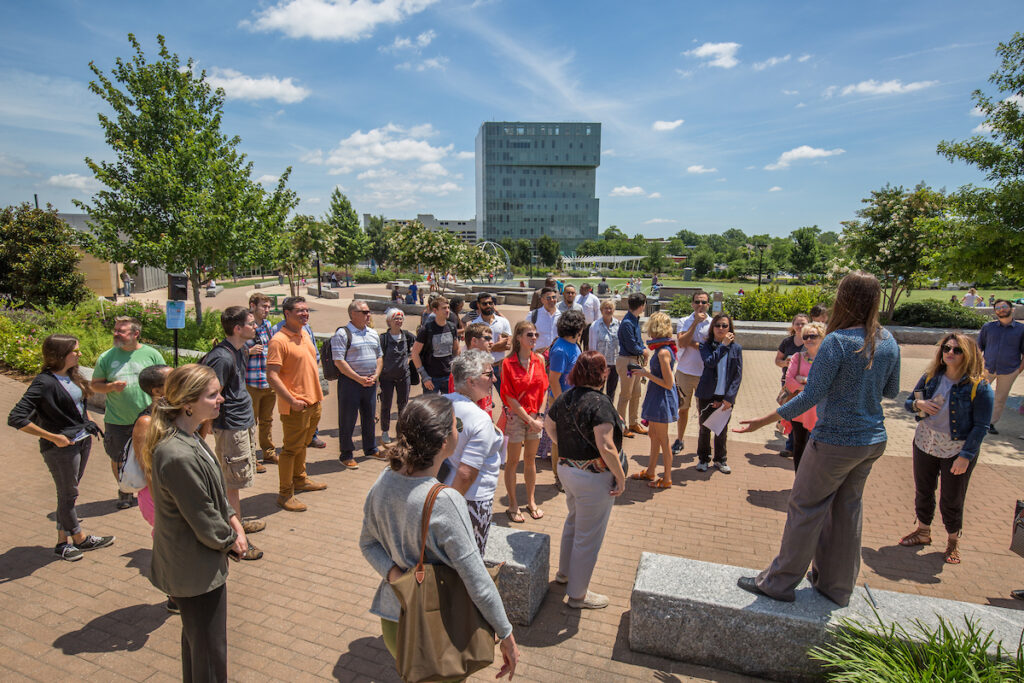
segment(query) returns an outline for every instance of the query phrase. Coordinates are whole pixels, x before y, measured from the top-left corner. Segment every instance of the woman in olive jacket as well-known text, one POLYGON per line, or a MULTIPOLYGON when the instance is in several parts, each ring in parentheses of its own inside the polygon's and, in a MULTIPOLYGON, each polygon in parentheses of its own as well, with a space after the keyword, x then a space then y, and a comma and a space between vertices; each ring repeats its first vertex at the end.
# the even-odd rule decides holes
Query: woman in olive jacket
POLYGON ((226 588, 228 554, 241 556, 247 551, 247 543, 238 516, 227 502, 221 469, 215 456, 197 432, 202 423, 217 416, 222 402, 221 387, 213 371, 203 365, 189 364, 173 370, 167 377, 164 397, 157 401, 145 445, 141 450, 140 462, 151 477, 151 491, 155 510, 151 580, 154 585, 171 597, 180 609, 182 624, 182 665, 184 681, 227 681, 226 588))

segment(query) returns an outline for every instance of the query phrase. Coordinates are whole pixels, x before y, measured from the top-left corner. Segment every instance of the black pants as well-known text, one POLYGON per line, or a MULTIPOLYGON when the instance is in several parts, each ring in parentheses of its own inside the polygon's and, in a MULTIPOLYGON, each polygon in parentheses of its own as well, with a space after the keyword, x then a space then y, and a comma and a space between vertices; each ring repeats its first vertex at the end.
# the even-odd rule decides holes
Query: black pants
POLYGON ((357 415, 360 421, 363 453, 368 455, 376 451, 375 426, 375 417, 377 384, 367 387, 342 374, 338 382, 338 405, 340 450, 343 458, 351 458, 354 449, 353 436, 357 415))
POLYGON ((91 450, 92 436, 83 440, 66 447, 52 448, 42 453, 44 461, 49 469, 56 487, 57 501, 56 517, 58 529, 70 536, 82 532, 75 507, 79 491, 78 486, 82 478, 91 450))
POLYGON ((608 397, 614 400, 614 397, 618 383, 618 375, 617 370, 614 364, 609 364, 609 373, 606 382, 605 391, 608 397))
POLYGON ((226 631, 227 609, 226 584, 197 597, 173 597, 181 612, 182 633, 181 642, 182 676, 184 683, 201 683, 227 681, 227 636, 226 631))
POLYGON ((809 430, 801 423, 793 421, 791 435, 793 443, 792 451, 794 466, 794 471, 798 470, 801 459, 809 437, 809 430))
MULTIPOLYGON (((711 438, 714 432, 703 426, 703 422, 707 420, 716 409, 714 405, 715 399, 698 399, 698 405, 700 426, 698 438, 697 453, 700 462, 707 463, 711 461, 711 438)), ((727 445, 728 423, 718 435, 714 435, 714 462, 725 464, 727 459, 727 445)))
POLYGON ((937 458, 921 450, 914 443, 913 450, 913 471, 915 483, 915 514, 920 522, 929 526, 933 519, 936 505, 935 490, 941 483, 939 502, 939 510, 947 533, 953 534, 961 532, 963 521, 963 507, 970 478, 978 458, 971 459, 965 474, 953 475, 950 470, 956 458, 937 458))
POLYGON ((410 391, 410 378, 407 372, 403 377, 395 378, 380 376, 380 398, 381 402, 380 419, 380 425, 382 433, 387 432, 390 427, 390 415, 393 396, 397 395, 397 412, 401 413, 407 403, 410 391))

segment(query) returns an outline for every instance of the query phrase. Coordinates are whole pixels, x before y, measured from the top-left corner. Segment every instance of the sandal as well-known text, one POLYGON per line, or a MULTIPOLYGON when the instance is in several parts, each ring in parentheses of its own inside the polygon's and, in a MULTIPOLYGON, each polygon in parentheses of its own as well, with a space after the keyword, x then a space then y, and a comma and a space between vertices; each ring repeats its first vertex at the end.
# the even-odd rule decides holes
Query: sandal
POLYGON ((949 564, 961 564, 961 556, 959 550, 959 543, 958 539, 948 540, 944 558, 945 562, 949 564))
POLYGON ((538 507, 530 508, 528 505, 527 510, 532 519, 537 520, 541 520, 544 516, 544 512, 538 507))
POLYGON ((930 545, 932 541, 930 534, 930 531, 925 531, 919 528, 913 532, 905 536, 899 540, 899 545, 906 547, 909 547, 923 545, 930 545))
POLYGON ((514 510, 514 512, 511 508, 504 511, 512 523, 522 524, 525 523, 525 520, 519 509, 514 510))
POLYGON ((656 480, 656 476, 646 471, 640 471, 628 476, 630 479, 637 480, 641 480, 651 482, 656 480))
POLYGON ((660 478, 655 481, 650 481, 647 485, 651 488, 658 489, 665 489, 673 487, 671 481, 664 478, 660 478))

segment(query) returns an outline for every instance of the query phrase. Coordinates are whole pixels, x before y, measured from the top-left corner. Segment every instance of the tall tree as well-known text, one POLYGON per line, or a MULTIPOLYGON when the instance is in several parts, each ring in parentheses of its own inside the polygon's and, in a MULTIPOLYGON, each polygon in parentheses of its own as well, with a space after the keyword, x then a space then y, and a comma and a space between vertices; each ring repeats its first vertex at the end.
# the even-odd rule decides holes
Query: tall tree
POLYGON ((789 255, 789 267, 795 274, 802 275, 809 273, 821 273, 815 270, 821 263, 820 254, 821 250, 818 241, 821 231, 816 225, 802 227, 795 230, 789 235, 793 245, 789 255))
POLYGON ((463 277, 475 277, 485 272, 501 272, 504 268, 504 262, 474 245, 470 245, 448 230, 430 230, 416 220, 404 225, 391 227, 386 230, 389 249, 397 266, 404 269, 414 269, 421 265, 428 270, 433 270, 440 276, 451 271, 463 277))
POLYGON ((89 86, 113 111, 97 115, 106 139, 114 154, 114 162, 84 160, 98 181, 105 186, 87 203, 75 201, 76 206, 88 213, 93 235, 86 248, 112 262, 131 262, 187 273, 192 286, 197 322, 202 320, 201 280, 205 276, 228 273, 230 261, 240 266, 257 257, 261 241, 278 230, 297 199, 286 187, 290 167, 280 176, 276 189, 269 194, 252 179, 252 165, 237 149, 241 138, 227 136, 221 129, 225 93, 208 85, 205 71, 196 72, 191 58, 185 63, 167 49, 163 36, 158 36, 159 60, 148 62, 139 42, 129 33, 135 55, 128 61, 118 58, 109 77, 92 61, 89 66, 96 78, 89 86))
POLYGON ((693 254, 688 264, 694 269, 694 273, 699 277, 705 276, 714 268, 715 262, 715 253, 706 247, 699 247, 693 254))
POLYGON ((0 293, 10 295, 16 301, 35 306, 76 304, 89 297, 91 292, 85 287, 85 276, 76 269, 81 257, 74 247, 79 241, 75 230, 59 218, 56 209, 48 205, 45 210, 32 208, 27 202, 0 210, 0 293))
POLYGON ((310 270, 313 255, 323 255, 330 247, 329 230, 327 225, 308 215, 295 215, 280 233, 274 265, 287 275, 291 295, 297 295, 297 281, 301 274, 310 270))
POLYGON ((983 188, 967 184, 949 197, 950 213, 941 220, 930 220, 927 227, 936 240, 930 259, 936 270, 950 279, 971 281, 986 279, 998 273, 1024 284, 1024 33, 1017 32, 1008 43, 1001 43, 995 48, 1002 64, 989 78, 999 94, 994 98, 977 89, 971 94, 977 109, 985 118, 981 128, 984 132, 961 142, 945 141, 939 143, 937 152, 951 161, 963 161, 980 169, 993 187, 983 188))
POLYGON ((514 242, 513 249, 509 250, 510 258, 514 264, 525 267, 527 267, 531 264, 532 254, 532 245, 530 241, 526 239, 519 239, 514 242))
POLYGON ((664 271, 667 261, 664 248, 661 242, 657 241, 651 241, 647 246, 647 254, 643 268, 651 273, 658 274, 664 271))
POLYGON ((370 217, 367 233, 368 241, 368 254, 380 267, 384 267, 389 261, 389 252, 385 232, 385 224, 384 215, 370 217))
POLYGON ((545 234, 540 237, 537 241, 537 249, 541 262, 547 266, 552 267, 556 265, 561 255, 559 242, 545 234))
POLYGON ((330 245, 328 257, 334 264, 343 266, 350 271, 356 263, 367 255, 369 248, 369 241, 359 222, 358 217, 347 197, 336 187, 332 193, 330 205, 322 220, 327 225, 330 245))

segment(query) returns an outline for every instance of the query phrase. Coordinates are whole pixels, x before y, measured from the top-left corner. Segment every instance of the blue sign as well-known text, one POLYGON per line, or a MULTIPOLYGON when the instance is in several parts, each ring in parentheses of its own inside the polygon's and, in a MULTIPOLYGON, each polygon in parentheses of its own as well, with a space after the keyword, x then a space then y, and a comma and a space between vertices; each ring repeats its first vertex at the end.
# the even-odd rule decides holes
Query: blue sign
POLYGON ((176 329, 183 329, 185 326, 185 301, 166 301, 166 328, 171 330, 176 329))

